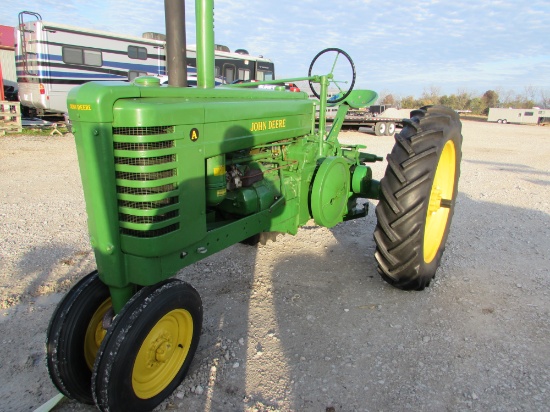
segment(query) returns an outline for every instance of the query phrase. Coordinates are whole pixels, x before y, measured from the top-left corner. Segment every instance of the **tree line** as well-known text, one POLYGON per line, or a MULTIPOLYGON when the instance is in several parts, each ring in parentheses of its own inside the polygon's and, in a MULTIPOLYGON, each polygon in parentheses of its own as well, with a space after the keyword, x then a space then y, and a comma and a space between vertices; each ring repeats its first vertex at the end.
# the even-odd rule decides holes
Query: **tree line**
POLYGON ((446 95, 442 95, 439 87, 433 86, 425 90, 419 99, 412 96, 401 97, 390 93, 382 93, 379 100, 379 104, 393 105, 394 107, 406 109, 413 109, 428 105, 435 105, 439 104, 447 106, 455 110, 464 111, 469 111, 473 114, 482 115, 487 115, 490 108, 500 107, 525 108, 531 108, 535 107, 546 108, 550 108, 550 91, 533 87, 526 87, 523 93, 517 93, 512 91, 494 90, 488 90, 481 95, 477 95, 473 92, 462 90, 458 90, 456 94, 446 95))

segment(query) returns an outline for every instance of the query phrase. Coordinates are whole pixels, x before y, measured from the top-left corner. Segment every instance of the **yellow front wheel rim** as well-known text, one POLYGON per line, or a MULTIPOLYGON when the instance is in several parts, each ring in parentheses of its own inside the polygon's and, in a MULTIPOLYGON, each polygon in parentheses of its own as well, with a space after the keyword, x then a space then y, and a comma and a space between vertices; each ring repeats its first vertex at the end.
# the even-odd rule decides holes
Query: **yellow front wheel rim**
POLYGON ((193 320, 191 314, 185 309, 175 309, 166 314, 155 324, 146 337, 142 344, 136 357, 132 373, 132 384, 134 392, 140 399, 149 399, 159 394, 172 382, 183 365, 189 351, 193 335, 193 320))
POLYGON ((451 204, 454 194, 454 188, 456 172, 456 150, 453 140, 448 140, 444 147, 438 162, 431 190, 426 218, 423 247, 424 261, 428 263, 432 262, 440 249, 446 229, 450 211, 451 204))
POLYGON ((105 315, 112 307, 111 298, 109 298, 104 301, 94 313, 88 325, 85 336, 84 345, 84 352, 86 363, 90 370, 92 370, 98 350, 106 334, 106 331, 103 327, 103 319, 105 315))

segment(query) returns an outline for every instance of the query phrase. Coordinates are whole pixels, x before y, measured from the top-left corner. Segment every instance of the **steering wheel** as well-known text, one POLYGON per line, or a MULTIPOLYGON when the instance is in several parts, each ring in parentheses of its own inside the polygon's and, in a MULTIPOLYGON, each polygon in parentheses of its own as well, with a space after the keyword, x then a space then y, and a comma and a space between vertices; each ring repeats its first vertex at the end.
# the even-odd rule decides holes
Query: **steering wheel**
MULTIPOLYGON (((309 67, 308 76, 312 77, 313 68, 316 64, 324 70, 316 70, 317 73, 329 73, 329 88, 332 86, 340 91, 327 100, 328 103, 333 104, 344 100, 352 91, 355 83, 356 73, 354 64, 350 56, 344 51, 338 48, 327 48, 318 53, 313 59, 309 67), (347 61, 342 59, 338 60, 342 54, 347 61), (345 84, 347 87, 341 88, 339 84, 345 84), (344 80, 336 80, 335 77, 337 77, 344 80)), ((320 99, 319 92, 310 79, 309 84, 312 91, 315 96, 320 99)), ((318 89, 320 90, 320 86, 316 83, 318 89)))

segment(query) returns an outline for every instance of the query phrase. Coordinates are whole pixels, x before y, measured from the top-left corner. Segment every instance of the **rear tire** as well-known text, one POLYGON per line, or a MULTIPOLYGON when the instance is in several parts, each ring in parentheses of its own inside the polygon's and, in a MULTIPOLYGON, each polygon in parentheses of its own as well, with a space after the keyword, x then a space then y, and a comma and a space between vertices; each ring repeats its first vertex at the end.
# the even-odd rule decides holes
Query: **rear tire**
POLYGON ((404 290, 423 290, 435 275, 443 253, 453 214, 458 188, 462 144, 461 125, 458 115, 452 110, 442 106, 430 106, 411 112, 411 119, 404 122, 404 127, 400 133, 395 136, 396 143, 391 153, 387 156, 388 164, 384 177, 381 181, 381 198, 376 208, 377 222, 374 237, 377 246, 375 255, 382 278, 392 285, 404 290))

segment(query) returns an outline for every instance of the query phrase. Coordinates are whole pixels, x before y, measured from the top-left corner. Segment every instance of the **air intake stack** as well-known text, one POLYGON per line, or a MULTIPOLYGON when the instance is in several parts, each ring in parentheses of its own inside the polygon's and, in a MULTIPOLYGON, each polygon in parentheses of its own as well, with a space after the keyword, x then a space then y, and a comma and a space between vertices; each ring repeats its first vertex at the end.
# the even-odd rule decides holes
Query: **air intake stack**
POLYGON ((196 30, 197 52, 197 80, 198 88, 214 88, 215 84, 214 77, 214 69, 215 65, 214 58, 214 5, 213 0, 196 0, 195 13, 196 11, 196 30))
POLYGON ((165 0, 165 5, 166 45, 168 83, 170 86, 187 87, 187 70, 186 47, 185 14, 185 4, 184 0, 165 0))

